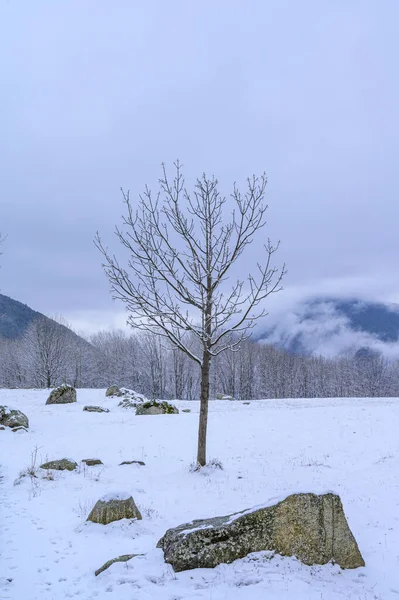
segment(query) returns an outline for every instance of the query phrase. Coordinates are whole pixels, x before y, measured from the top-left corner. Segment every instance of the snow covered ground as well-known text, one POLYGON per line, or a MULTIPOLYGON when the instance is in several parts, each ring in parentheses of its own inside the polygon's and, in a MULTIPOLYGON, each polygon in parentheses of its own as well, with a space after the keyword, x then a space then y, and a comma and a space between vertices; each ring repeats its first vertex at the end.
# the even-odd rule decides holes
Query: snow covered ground
POLYGON ((188 414, 136 417, 132 411, 117 407, 118 399, 105 399, 105 390, 78 390, 77 404, 45 406, 47 391, 0 390, 0 403, 24 411, 30 419, 29 433, 0 432, 0 599, 25 600, 97 599, 212 600, 387 600, 399 598, 399 399, 362 399, 254 401, 247 405, 240 402, 213 401, 210 408, 208 453, 221 461, 225 469, 194 474, 188 469, 195 456, 199 405, 192 402, 175 402, 179 408, 191 408, 188 414), (319 491, 332 490, 340 494, 348 521, 366 562, 365 568, 344 572, 334 565, 307 567, 292 558, 271 557, 259 552, 229 565, 174 574, 155 545, 166 529, 194 519, 223 515, 299 491, 319 491), (107 526, 85 522, 89 512, 101 495, 114 492, 131 492, 144 517, 140 522, 119 521, 107 526), (15 486, 19 474, 30 466, 33 458, 37 466, 48 460, 67 457, 79 462, 86 458, 100 458, 105 466, 79 468, 76 472, 54 472, 54 480, 25 477, 15 486), (109 559, 127 553, 146 553, 126 563, 117 563, 96 578, 93 572, 109 559), (111 408, 111 413, 90 413, 81 411, 86 403, 111 408), (132 465, 118 466, 122 461, 143 460, 146 466, 132 465))

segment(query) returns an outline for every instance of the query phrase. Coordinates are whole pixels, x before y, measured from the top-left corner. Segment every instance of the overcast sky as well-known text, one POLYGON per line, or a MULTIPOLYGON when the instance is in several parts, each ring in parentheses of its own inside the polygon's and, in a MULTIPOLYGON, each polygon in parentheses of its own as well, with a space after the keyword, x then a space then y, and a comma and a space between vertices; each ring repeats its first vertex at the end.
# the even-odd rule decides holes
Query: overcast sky
POLYGON ((123 308, 111 301, 99 254, 92 242, 97 229, 107 244, 112 244, 113 230, 123 210, 119 187, 125 187, 134 198, 146 184, 156 188, 162 160, 169 166, 179 157, 189 180, 204 171, 218 175, 222 191, 229 194, 232 182, 266 170, 268 176, 269 236, 282 242, 278 262, 287 261, 289 272, 277 304, 281 306, 306 294, 351 294, 399 302, 398 256, 399 190, 398 163, 399 117, 398 39, 399 0, 216 0, 144 0, 0 0, 0 188, 1 194, 0 231, 7 235, 1 259, 0 291, 46 314, 62 314, 79 329, 93 330, 124 322, 123 308))

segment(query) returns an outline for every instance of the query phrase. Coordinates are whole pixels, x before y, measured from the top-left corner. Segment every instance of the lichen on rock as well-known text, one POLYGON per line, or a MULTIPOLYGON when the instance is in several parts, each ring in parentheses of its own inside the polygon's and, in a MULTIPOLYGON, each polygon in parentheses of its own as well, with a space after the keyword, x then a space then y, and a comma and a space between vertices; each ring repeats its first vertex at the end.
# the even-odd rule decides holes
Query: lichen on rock
POLYGON ((133 497, 128 495, 110 494, 97 501, 86 521, 89 521, 105 525, 125 518, 141 520, 142 518, 141 514, 134 501, 133 497))
POLYGON ((264 551, 273 551, 284 556, 294 556, 306 565, 325 564, 331 561, 338 563, 342 568, 356 568, 365 565, 355 539, 348 525, 339 496, 331 493, 320 495, 310 494, 294 494, 274 505, 216 518, 195 521, 167 531, 157 546, 164 550, 165 561, 171 564, 176 571, 198 568, 211 568, 223 563, 230 563, 253 552, 264 551))
POLYGON ((176 406, 165 401, 160 402, 154 401, 149 401, 137 406, 136 415, 147 415, 170 414, 178 414, 179 412, 176 406))
POLYGON ((76 389, 69 385, 65 384, 52 390, 46 402, 46 405, 57 404, 62 404, 73 403, 77 401, 76 389))

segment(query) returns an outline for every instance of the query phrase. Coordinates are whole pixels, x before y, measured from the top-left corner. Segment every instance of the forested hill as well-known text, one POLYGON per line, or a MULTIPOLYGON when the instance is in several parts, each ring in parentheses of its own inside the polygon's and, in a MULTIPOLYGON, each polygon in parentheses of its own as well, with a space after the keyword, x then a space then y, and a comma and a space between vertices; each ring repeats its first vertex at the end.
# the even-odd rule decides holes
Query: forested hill
POLYGON ((40 313, 35 311, 26 305, 5 295, 0 294, 0 336, 10 339, 15 339, 21 337, 26 331, 31 323, 36 319, 45 316, 40 313))

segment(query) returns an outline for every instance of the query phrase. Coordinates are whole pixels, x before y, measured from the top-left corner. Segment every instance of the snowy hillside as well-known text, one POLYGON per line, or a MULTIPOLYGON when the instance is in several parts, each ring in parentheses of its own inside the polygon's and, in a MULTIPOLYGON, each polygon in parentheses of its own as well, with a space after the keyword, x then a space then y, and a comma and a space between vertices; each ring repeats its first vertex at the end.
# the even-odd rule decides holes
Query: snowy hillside
POLYGON ((15 600, 107 599, 172 600, 386 600, 399 598, 399 403, 396 399, 292 400, 239 402, 217 401, 210 403, 208 455, 219 459, 225 469, 192 474, 188 469, 195 455, 199 405, 194 402, 175 402, 179 409, 189 408, 192 412, 175 415, 135 416, 134 411, 118 407, 118 398, 105 398, 105 390, 78 390, 78 403, 45 406, 47 391, 0 390, 0 403, 22 410, 30 419, 29 432, 0 431, 0 481, 1 547, 0 597, 15 600), (166 529, 194 519, 227 514, 302 490, 320 492, 332 490, 341 496, 346 516, 366 563, 366 568, 343 571, 336 565, 306 567, 293 558, 272 558, 262 552, 214 569, 200 569, 175 574, 155 545, 166 529), (85 521, 98 498, 113 492, 132 494, 142 514, 143 521, 119 521, 105 526, 85 521), (80 465, 75 472, 43 472, 40 477, 19 477, 20 473, 51 459, 71 458, 80 465), (126 563, 117 563, 95 578, 94 571, 110 558, 129 553, 145 554, 126 563), (81 410, 86 403, 110 408, 110 413, 92 413, 81 410), (100 458, 104 465, 88 467, 79 462, 87 458, 100 458), (142 461, 146 464, 120 465, 121 461, 142 461))

